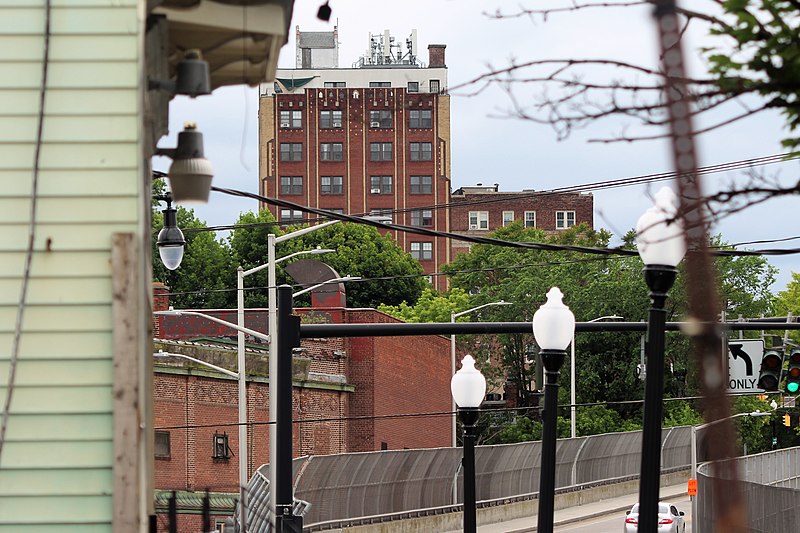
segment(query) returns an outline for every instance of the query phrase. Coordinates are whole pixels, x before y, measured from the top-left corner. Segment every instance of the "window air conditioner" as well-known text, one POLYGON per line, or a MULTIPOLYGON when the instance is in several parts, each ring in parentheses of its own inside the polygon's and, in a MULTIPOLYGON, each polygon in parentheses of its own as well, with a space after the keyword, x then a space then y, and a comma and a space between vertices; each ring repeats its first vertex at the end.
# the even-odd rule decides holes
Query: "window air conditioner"
POLYGON ((332 127, 337 128, 343 127, 342 126, 342 122, 340 121, 333 121, 332 123, 332 127))
POLYGON ((469 227, 470 230, 474 230, 478 229, 478 225, 476 224, 470 224, 469 227))
POLYGON ((380 122, 374 121, 370 123, 371 128, 372 127, 380 127, 380 122))
POLYGON ((287 122, 282 122, 279 127, 286 128, 290 127, 290 124, 287 122))
POLYGON ((380 188, 371 188, 371 193, 374 194, 380 194, 381 190, 380 188))

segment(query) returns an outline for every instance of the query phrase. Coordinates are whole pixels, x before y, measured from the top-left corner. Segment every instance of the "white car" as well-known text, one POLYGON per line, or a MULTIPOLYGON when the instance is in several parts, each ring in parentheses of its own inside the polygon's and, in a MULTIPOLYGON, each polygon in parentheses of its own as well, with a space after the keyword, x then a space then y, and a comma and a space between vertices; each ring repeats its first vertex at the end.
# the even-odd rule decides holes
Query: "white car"
MULTIPOLYGON (((680 511, 673 505, 663 502, 659 502, 658 507, 658 533, 685 533, 685 529, 684 512, 680 511)), ((625 520, 624 533, 637 533, 638 527, 639 504, 634 504, 631 510, 627 511, 625 520)))

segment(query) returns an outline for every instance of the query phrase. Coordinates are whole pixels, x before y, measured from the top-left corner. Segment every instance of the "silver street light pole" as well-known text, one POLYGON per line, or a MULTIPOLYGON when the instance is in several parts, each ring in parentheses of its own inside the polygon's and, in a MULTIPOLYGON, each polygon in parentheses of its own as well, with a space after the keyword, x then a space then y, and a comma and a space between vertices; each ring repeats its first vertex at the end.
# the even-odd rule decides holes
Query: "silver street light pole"
MULTIPOLYGON (((574 334, 571 345, 570 376, 570 401, 571 405, 570 412, 571 438, 576 438, 576 357, 575 338, 574 334)), ((589 322, 597 322, 608 319, 609 320, 623 319, 623 317, 615 315, 609 315, 596 318, 588 321, 589 322)), ((573 474, 572 485, 576 483, 575 477, 576 473, 573 469, 573 474)))
MULTIPOLYGON (((489 306, 510 305, 513 303, 501 300, 499 301, 485 304, 457 313, 451 312, 451 323, 455 323, 455 319, 459 317, 489 306)), ((451 376, 454 376, 456 372, 456 353, 455 334, 451 334, 451 376)), ((457 424, 455 414, 452 417, 452 447, 456 448, 457 442, 457 424)), ((451 405, 451 410, 455 413, 457 409, 455 402, 454 400, 451 405)))
MULTIPOLYGON (((271 342, 269 346, 269 374, 270 380, 269 403, 269 418, 271 422, 275 422, 277 418, 278 408, 274 393, 274 380, 278 374, 277 323, 277 296, 276 265, 279 261, 276 257, 276 245, 280 243, 340 222, 336 220, 304 228, 300 230, 277 237, 273 234, 269 234, 267 244, 268 259, 267 264, 260 267, 268 269, 268 330, 275 335, 275 342, 271 342)), ((275 465, 277 456, 276 452, 277 432, 276 424, 272 423, 269 430, 270 438, 269 452, 270 468, 270 490, 273 495, 276 486, 275 465)), ((270 512, 272 526, 275 527, 275 498, 270 498, 270 512)))

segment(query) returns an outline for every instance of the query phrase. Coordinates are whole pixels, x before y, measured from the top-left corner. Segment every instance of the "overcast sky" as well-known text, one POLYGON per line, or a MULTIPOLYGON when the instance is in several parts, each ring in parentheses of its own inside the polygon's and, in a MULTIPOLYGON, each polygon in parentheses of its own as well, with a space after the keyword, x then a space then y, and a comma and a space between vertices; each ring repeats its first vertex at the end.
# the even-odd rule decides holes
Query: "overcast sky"
MULTIPOLYGON (((386 28, 402 43, 413 29, 417 29, 420 60, 427 62, 427 44, 445 44, 450 88, 474 78, 490 68, 537 58, 616 58, 651 65, 657 61, 655 29, 648 9, 631 8, 551 15, 546 23, 525 18, 494 20, 483 13, 501 7, 512 11, 519 2, 476 0, 405 0, 401 2, 369 2, 353 0, 330 0, 333 16, 328 24, 315 19, 321 0, 296 0, 288 43, 283 48, 279 66, 294 68, 296 25, 303 31, 330 31, 338 21, 340 47, 339 66, 348 67, 366 51, 369 33, 382 33, 386 28)), ((671 171, 669 145, 664 141, 612 144, 587 143, 587 138, 620 132, 620 123, 606 122, 576 132, 561 142, 550 127, 503 116, 511 104, 507 95, 495 87, 477 96, 466 96, 464 91, 454 91, 451 100, 451 117, 453 186, 498 183, 501 191, 541 190, 671 171)), ((232 86, 198 99, 175 98, 170 109, 171 136, 159 144, 171 146, 184 121, 195 120, 205 137, 206 156, 215 167, 214 185, 257 192, 257 90, 232 86)), ((709 165, 781 153, 780 140, 787 135, 780 116, 764 114, 698 139, 700 165, 709 165)), ((713 228, 732 243, 800 236, 795 226, 797 200, 777 199, 727 218, 713 228)), ((655 186, 595 191, 595 226, 620 235, 632 228, 643 211, 650 205, 655 186)), ((256 202, 213 193, 209 204, 196 209, 197 216, 211 225, 232 224, 241 213, 257 209, 256 202)), ((781 272, 773 290, 783 290, 792 270, 799 270, 797 255, 769 259, 781 272)), ((797 181, 797 161, 762 167, 767 174, 788 183, 797 181)), ((701 33, 689 37, 685 48, 695 73, 702 67, 695 51, 703 43, 701 33)), ((736 173, 710 175, 704 184, 709 191, 738 178, 736 173)), ((798 247, 797 239, 781 243, 753 245, 749 248, 798 247)), ((557 0, 536 1, 528 5, 556 5, 557 0)), ((166 171, 169 162, 156 160, 154 167, 166 171)), ((532 91, 518 93, 523 102, 530 100, 532 91)))

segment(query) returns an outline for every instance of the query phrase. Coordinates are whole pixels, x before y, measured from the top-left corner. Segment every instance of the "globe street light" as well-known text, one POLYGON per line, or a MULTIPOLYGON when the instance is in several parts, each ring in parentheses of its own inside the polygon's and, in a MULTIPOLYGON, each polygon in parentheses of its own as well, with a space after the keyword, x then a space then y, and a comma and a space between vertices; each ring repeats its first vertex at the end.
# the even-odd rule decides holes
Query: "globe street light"
MULTIPOLYGON (((501 300, 500 301, 488 303, 459 312, 451 312, 451 323, 455 323, 455 319, 483 308, 493 306, 512 305, 512 303, 501 300)), ((451 342, 451 376, 456 374, 456 338, 455 334, 451 334, 450 338, 451 342)), ((452 446, 456 448, 457 442, 457 437, 456 420, 454 416, 452 419, 452 446)), ((455 406, 454 404, 453 410, 455 410, 455 406)))
POLYGON ((677 275, 676 265, 681 261, 686 251, 682 225, 677 217, 677 198, 670 188, 664 186, 655 196, 655 205, 648 209, 638 220, 636 228, 636 240, 638 251, 645 265, 644 274, 650 293, 651 305, 648 316, 645 393, 639 497, 639 528, 642 533, 655 533, 657 529, 660 476, 661 432, 663 409, 663 394, 664 346, 666 315, 665 304, 668 290, 672 287, 677 275))
POLYGON ((486 388, 486 381, 483 375, 475 367, 475 360, 469 355, 465 355, 462 361, 462 368, 451 377, 451 391, 454 401, 458 407, 459 416, 462 422, 463 434, 463 469, 464 473, 463 482, 464 491, 463 506, 463 532, 468 533, 476 533, 476 505, 474 448, 478 433, 476 424, 479 413, 479 408, 485 396, 486 388))
POLYGON ((573 314, 563 302, 563 294, 558 287, 553 287, 547 294, 547 302, 538 309, 533 317, 532 324, 534 336, 540 348, 540 355, 545 371, 545 388, 539 492, 539 502, 537 531, 541 533, 552 533, 553 529, 557 427, 558 381, 559 372, 566 356, 566 350, 574 336, 575 328, 575 319, 573 314))
POLYGON ((171 194, 153 197, 157 200, 166 202, 167 206, 163 212, 164 225, 158 234, 157 245, 162 263, 169 270, 173 270, 177 269, 181 262, 184 254, 184 249, 186 242, 183 234, 177 225, 177 211, 172 205, 173 200, 171 194))

